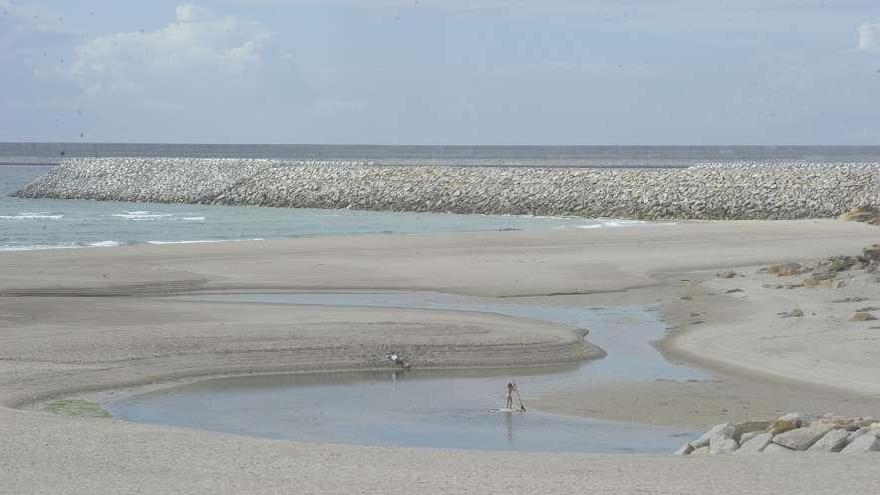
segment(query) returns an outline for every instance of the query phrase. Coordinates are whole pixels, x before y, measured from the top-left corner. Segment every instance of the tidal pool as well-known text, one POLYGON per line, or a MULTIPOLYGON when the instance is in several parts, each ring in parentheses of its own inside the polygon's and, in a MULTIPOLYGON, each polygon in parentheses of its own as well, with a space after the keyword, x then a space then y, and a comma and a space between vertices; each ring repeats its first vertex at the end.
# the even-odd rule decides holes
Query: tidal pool
POLYGON ((504 404, 504 391, 508 379, 516 380, 528 409, 530 388, 552 375, 531 375, 535 370, 515 370, 468 372, 414 371, 405 372, 366 372, 259 376, 213 379, 160 392, 144 394, 106 406, 114 416, 133 421, 198 428, 207 430, 295 441, 352 444, 521 451, 616 453, 669 453, 680 445, 683 437, 693 436, 694 432, 682 429, 555 415, 532 410, 522 413, 488 412, 504 404))
POLYGON ((542 413, 534 399, 540 392, 587 382, 626 382, 663 379, 707 379, 708 375, 695 369, 667 362, 650 343, 661 338, 666 330, 655 314, 640 307, 589 308, 551 297, 503 299, 460 296, 426 292, 272 292, 177 296, 172 299, 203 303, 307 304, 337 306, 375 306, 488 312, 564 323, 590 330, 589 339, 609 352, 607 358, 566 367, 490 370, 427 370, 292 374, 218 378, 137 395, 106 403, 104 407, 114 416, 128 420, 295 441, 352 444, 525 451, 611 453, 648 453, 671 452, 695 432, 682 429, 542 413), (526 405, 527 413, 501 413, 488 410, 503 406, 507 382, 516 381, 526 405))

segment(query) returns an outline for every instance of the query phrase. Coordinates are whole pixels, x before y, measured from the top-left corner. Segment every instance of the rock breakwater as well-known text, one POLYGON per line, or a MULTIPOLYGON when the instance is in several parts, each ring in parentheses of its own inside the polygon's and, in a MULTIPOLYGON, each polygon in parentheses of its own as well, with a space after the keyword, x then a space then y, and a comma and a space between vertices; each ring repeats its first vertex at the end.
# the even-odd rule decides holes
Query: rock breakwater
POLYGON ((617 169, 423 166, 417 167, 385 166, 364 162, 301 162, 249 159, 162 158, 115 158, 69 159, 15 194, 20 197, 29 197, 311 208, 343 208, 371 210, 529 215, 568 215, 644 219, 788 219, 835 217, 853 208, 880 204, 880 162, 866 163, 749 162, 707 163, 681 169, 617 169))

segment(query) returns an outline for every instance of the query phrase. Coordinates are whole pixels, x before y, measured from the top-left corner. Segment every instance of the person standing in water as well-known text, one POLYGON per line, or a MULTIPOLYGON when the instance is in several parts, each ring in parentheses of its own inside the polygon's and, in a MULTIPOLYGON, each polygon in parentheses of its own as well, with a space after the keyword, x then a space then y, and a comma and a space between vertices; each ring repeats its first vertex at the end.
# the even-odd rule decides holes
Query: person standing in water
POLYGON ((513 394, 515 389, 515 385, 510 381, 507 386, 506 407, 508 409, 513 409, 513 394))

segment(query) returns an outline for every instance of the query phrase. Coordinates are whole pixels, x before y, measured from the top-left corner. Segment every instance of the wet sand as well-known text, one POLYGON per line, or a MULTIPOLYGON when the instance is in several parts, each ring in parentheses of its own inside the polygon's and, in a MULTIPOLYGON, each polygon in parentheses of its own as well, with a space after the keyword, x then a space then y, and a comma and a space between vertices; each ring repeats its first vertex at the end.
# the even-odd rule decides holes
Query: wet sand
MULTIPOLYGON (((541 322, 459 312, 370 308, 258 307, 247 305, 175 305, 151 296, 186 292, 270 289, 406 289, 493 296, 569 294, 595 305, 656 304, 676 332, 660 346, 671 357, 710 369, 719 380, 700 384, 648 383, 607 392, 576 390, 540 401, 542 410, 623 419, 698 426, 729 419, 722 410, 734 411, 747 399, 751 408, 736 413, 749 418, 819 398, 838 413, 875 408, 871 398, 876 367, 868 358, 878 345, 868 327, 842 318, 851 308, 825 301, 837 297, 837 290, 764 289, 755 268, 769 263, 855 253, 876 239, 876 227, 834 221, 686 223, 674 226, 545 233, 505 232, 466 234, 307 239, 235 245, 163 246, 0 254, 0 383, 0 465, 8 492, 118 493, 145 487, 152 493, 271 492, 294 487, 302 491, 420 493, 551 492, 679 493, 700 486, 716 486, 719 493, 822 493, 830 491, 869 492, 877 486, 872 457, 833 457, 685 459, 644 456, 515 454, 287 443, 90 418, 72 418, 10 408, 42 397, 184 377, 253 372, 376 367, 375 350, 396 340, 424 351, 428 366, 468 366, 483 360, 569 361, 597 355, 571 328, 541 322), (621 407, 638 399, 664 396, 667 408, 621 407), (799 303, 808 316, 796 324, 775 314, 799 303), (730 267, 750 276, 716 281, 714 272, 730 267), (700 385, 710 390, 704 400, 692 396, 700 385), (727 284, 740 284, 745 292, 726 294, 727 284), (836 401, 845 395, 856 399, 850 403, 836 401)), ((873 283, 855 281, 848 290, 880 296, 873 283)))

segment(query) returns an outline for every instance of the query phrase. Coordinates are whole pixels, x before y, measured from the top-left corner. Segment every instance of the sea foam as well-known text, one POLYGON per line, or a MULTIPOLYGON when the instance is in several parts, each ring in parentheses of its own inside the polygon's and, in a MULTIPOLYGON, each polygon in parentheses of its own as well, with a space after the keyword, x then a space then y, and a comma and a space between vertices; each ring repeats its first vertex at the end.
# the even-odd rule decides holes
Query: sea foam
POLYGON ((148 211, 127 211, 129 212, 113 214, 112 216, 115 217, 132 220, 153 220, 169 218, 173 215, 169 213, 155 213, 148 211))
POLYGON ((24 212, 14 215, 0 215, 0 219, 9 220, 57 220, 62 219, 64 215, 46 212, 24 212))
POLYGON ((88 244, 89 247, 117 247, 121 245, 121 244, 115 241, 100 241, 96 242, 93 242, 88 244))

